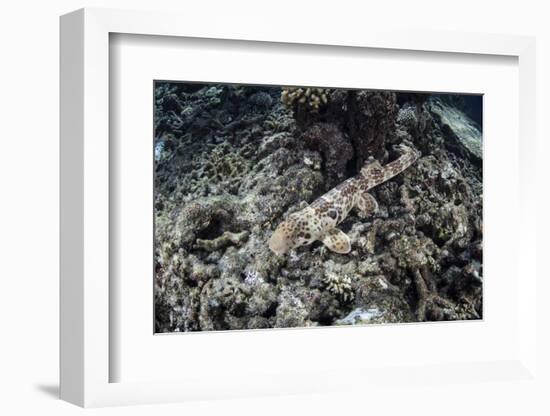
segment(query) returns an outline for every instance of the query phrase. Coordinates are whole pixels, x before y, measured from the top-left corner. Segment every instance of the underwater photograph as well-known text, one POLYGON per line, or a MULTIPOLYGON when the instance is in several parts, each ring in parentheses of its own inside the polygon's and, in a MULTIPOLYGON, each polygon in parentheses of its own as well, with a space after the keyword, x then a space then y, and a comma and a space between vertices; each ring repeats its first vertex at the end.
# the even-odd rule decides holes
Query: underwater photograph
POLYGON ((154 254, 154 313, 156 333, 381 324, 442 321, 478 320, 483 318, 483 266, 482 95, 350 89, 298 86, 270 86, 168 81, 154 81, 154 254))

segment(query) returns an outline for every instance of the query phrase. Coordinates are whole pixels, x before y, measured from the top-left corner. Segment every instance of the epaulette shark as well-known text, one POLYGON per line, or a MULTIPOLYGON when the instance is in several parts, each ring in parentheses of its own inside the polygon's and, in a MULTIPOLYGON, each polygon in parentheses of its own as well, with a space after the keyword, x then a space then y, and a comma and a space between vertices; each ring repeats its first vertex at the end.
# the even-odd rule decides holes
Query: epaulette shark
POLYGON ((372 159, 367 161, 357 176, 347 179, 303 209, 288 216, 275 230, 269 241, 269 247, 275 254, 283 254, 294 248, 311 244, 315 241, 320 240, 331 250, 337 253, 347 254, 351 251, 350 238, 337 227, 347 216, 352 209, 357 209, 360 215, 364 217, 374 214, 378 208, 378 204, 373 196, 368 193, 370 189, 392 178, 402 172, 416 161, 420 156, 419 152, 408 146, 400 145, 401 157, 381 167, 379 162, 372 159))

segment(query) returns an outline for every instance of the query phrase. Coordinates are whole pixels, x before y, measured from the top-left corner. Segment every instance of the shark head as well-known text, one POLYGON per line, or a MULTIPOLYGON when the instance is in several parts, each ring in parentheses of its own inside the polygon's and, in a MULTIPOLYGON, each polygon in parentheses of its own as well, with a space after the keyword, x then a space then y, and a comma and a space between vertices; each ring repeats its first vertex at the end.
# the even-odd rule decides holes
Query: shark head
POLYGON ((307 222, 303 217, 300 212, 291 215, 277 227, 269 240, 269 248, 276 254, 284 254, 294 248, 307 245, 311 243, 315 240, 310 230, 307 222))

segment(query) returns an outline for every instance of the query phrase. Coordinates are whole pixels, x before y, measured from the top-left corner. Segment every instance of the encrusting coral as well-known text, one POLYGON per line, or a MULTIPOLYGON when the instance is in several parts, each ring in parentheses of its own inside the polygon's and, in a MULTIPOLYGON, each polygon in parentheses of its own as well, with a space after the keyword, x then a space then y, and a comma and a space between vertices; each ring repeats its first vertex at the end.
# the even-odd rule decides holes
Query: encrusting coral
POLYGON ((197 239, 195 242, 195 247, 203 249, 209 251, 215 251, 220 249, 230 244, 236 245, 240 245, 245 242, 249 235, 249 231, 243 231, 239 233, 233 233, 226 230, 222 235, 213 239, 197 239))

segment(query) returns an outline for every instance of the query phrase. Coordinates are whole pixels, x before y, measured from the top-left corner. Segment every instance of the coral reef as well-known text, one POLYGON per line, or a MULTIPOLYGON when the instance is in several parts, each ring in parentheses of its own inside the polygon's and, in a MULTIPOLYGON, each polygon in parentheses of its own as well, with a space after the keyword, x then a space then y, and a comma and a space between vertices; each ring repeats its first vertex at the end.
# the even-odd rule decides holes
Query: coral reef
POLYGON ((273 87, 157 82, 155 88, 155 331, 172 332, 408 322, 432 320, 476 319, 483 318, 482 215, 482 149, 480 124, 451 97, 424 94, 328 89, 285 89, 273 87), (273 255, 267 244, 274 230, 283 219, 299 211, 344 180, 355 175, 371 156, 383 166, 400 156, 394 145, 404 143, 422 152, 420 159, 399 175, 369 191, 379 204, 375 214, 363 217, 352 211, 340 225, 350 240, 351 250, 347 255, 332 252, 319 242, 295 249, 283 256, 273 255))

